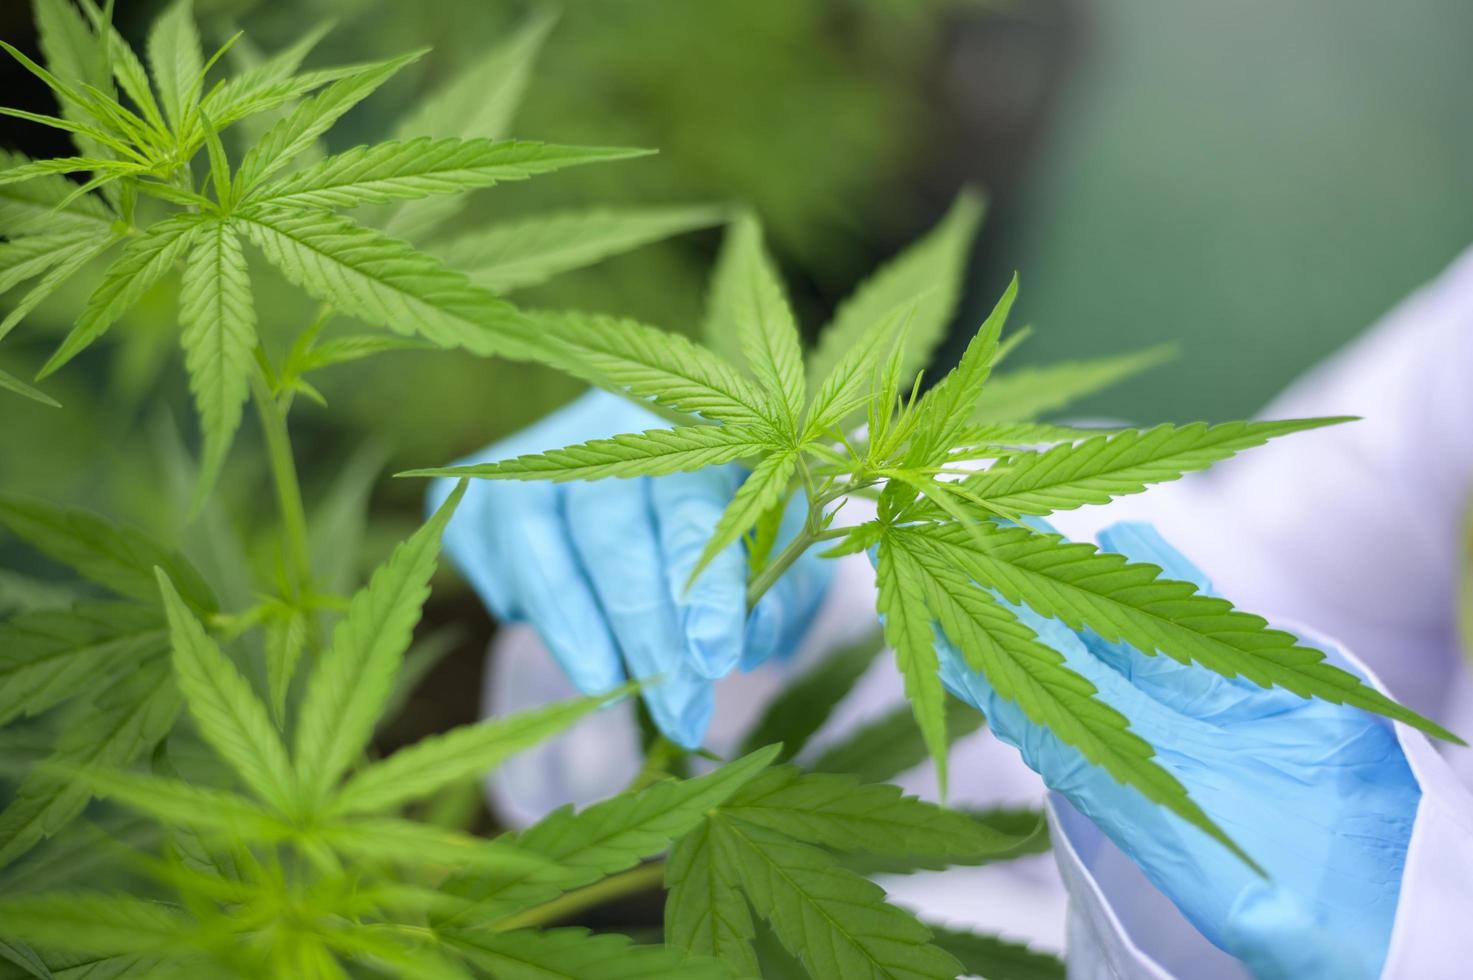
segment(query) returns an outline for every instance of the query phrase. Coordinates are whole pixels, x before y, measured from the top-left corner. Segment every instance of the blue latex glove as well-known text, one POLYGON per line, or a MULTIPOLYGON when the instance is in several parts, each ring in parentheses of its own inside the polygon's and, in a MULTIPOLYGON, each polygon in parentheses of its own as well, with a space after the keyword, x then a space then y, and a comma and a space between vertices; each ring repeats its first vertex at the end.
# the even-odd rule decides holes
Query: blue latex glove
MULTIPOLYGON (((657 725, 671 740, 691 749, 701 744, 713 710, 712 682, 739 665, 747 670, 776 653, 790 653, 800 640, 828 585, 829 563, 807 554, 748 613, 746 607, 747 562, 740 542, 717 555, 687 592, 685 583, 717 521, 746 474, 740 466, 728 465, 664 477, 565 483, 473 480, 444 536, 446 551, 496 617, 503 622, 530 621, 577 688, 588 694, 605 692, 623 682, 627 672, 637 678, 663 677, 642 692, 657 725)), ((621 433, 669 427, 663 419, 619 397, 595 390, 520 432, 460 462, 468 464, 494 461, 621 433)), ((436 480, 427 501, 432 509, 448 496, 454 481, 436 480)), ((788 518, 802 520, 797 507, 788 518)))
MULTIPOLYGON (((1364 712, 1261 687, 1083 634, 1024 609, 1014 609, 1033 630, 1100 690, 1100 697, 1129 717, 1133 730, 1157 748, 1158 760, 1179 778, 1202 808, 1268 871, 1266 882, 1202 832, 1117 782, 997 696, 944 639, 938 645, 945 681, 954 694, 982 709, 999 738, 1019 748, 1027 764, 1101 828, 1210 941, 1241 960, 1259 978, 1333 977, 1342 980, 1378 977, 1386 956, 1405 857, 1421 793, 1388 722, 1364 712)), ((1163 568, 1168 576, 1210 589, 1201 573, 1146 525, 1122 523, 1100 535, 1101 547, 1163 568)))

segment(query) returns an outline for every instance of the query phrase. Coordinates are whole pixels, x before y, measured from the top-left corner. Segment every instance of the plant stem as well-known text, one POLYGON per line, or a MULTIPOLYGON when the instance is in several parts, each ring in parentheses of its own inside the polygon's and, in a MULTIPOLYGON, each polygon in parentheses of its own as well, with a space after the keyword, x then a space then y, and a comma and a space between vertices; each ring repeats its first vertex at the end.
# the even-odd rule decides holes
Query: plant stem
POLYGON ((251 375, 253 398, 265 437, 269 462, 281 514, 287 554, 288 578, 298 598, 310 589, 311 570, 305 510, 288 431, 285 413, 275 398, 263 369, 259 365, 251 375))
POLYGON ((658 885, 663 879, 665 865, 662 861, 642 865, 628 871, 613 875, 591 885, 571 891, 552 901, 503 920, 494 926, 495 931, 501 932, 522 928, 540 926, 563 920, 580 911, 603 904, 613 899, 643 891, 658 885))
POLYGON ((749 582, 747 593, 747 604, 749 609, 755 607, 756 603, 803 553, 807 548, 817 540, 817 535, 806 527, 799 534, 749 582))

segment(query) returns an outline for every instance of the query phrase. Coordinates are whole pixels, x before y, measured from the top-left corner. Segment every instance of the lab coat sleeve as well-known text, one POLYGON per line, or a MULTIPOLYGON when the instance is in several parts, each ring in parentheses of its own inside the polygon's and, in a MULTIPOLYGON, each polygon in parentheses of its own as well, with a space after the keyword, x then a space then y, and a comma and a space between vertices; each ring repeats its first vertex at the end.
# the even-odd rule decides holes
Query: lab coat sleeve
MULTIPOLYGON (((1055 856, 1070 896, 1069 951, 1070 980, 1163 980, 1189 977, 1193 980, 1230 980, 1247 976, 1241 964, 1206 941, 1118 848, 1064 799, 1054 795, 1048 805, 1055 856)), ((1473 905, 1473 797, 1423 734, 1397 723, 1395 731, 1422 792, 1410 842, 1383 980, 1455 980, 1468 976, 1473 957, 1473 934, 1467 927, 1467 912, 1473 905)), ((1346 665, 1384 691, 1384 685, 1349 654, 1346 665)))

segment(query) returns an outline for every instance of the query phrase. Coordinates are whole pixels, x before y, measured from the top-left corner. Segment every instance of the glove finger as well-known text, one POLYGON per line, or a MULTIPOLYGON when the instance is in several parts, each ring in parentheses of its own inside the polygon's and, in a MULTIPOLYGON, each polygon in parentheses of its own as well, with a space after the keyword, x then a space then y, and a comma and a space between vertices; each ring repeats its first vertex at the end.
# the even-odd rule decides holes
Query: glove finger
MULTIPOLYGON (((1186 716, 1204 720, 1217 719, 1252 704, 1255 714, 1297 700, 1287 692, 1266 690, 1243 677, 1228 678, 1193 663, 1184 664, 1163 654, 1146 655, 1128 643, 1107 641, 1090 631, 1081 633, 1087 646, 1098 658, 1158 702, 1186 716)), ((1108 528, 1099 534, 1100 549, 1124 555, 1130 562, 1154 564, 1162 568, 1165 577, 1194 584, 1202 594, 1214 595, 1206 575, 1161 537, 1152 525, 1141 523, 1120 523, 1108 528)))
POLYGON ((675 607, 692 667, 702 675, 715 680, 736 666, 743 653, 743 635, 747 617, 746 600, 747 566, 745 550, 739 541, 717 554, 687 590, 687 581, 740 481, 738 469, 723 465, 692 473, 680 473, 648 481, 666 579, 666 589, 675 607))
MULTIPOLYGON (((785 659, 796 653, 832 581, 834 566, 832 561, 819 557, 817 549, 810 549, 794 563, 759 600, 747 623, 745 647, 741 665, 743 671, 750 671, 775 654, 785 659)), ((806 501, 795 497, 785 513, 775 549, 780 549, 797 535, 806 517, 806 501)))
MULTIPOLYGON (((493 542, 490 566, 483 577, 494 588, 503 576, 507 583, 509 618, 530 621, 577 688, 587 694, 599 694, 620 684, 625 678, 616 643, 593 592, 581 569, 563 517, 558 512, 558 490, 549 484, 504 484, 491 502, 486 529, 474 529, 493 542)), ((476 586, 494 610, 497 606, 476 586)))
MULTIPOLYGON (((442 548, 497 620, 508 622, 518 618, 513 601, 514 591, 508 579, 507 571, 498 559, 494 528, 490 519, 494 494, 499 490, 512 487, 474 480, 469 482, 464 497, 445 528, 442 548)), ((426 496, 426 512, 431 515, 446 501, 457 481, 445 477, 431 481, 426 496)), ((550 498, 552 488, 522 485, 518 488, 526 491, 541 490, 550 498)))
POLYGON ((710 682, 700 676, 686 658, 686 646, 666 584, 648 478, 571 484, 566 490, 565 511, 574 547, 589 578, 624 659, 635 678, 662 678, 643 689, 643 696, 660 730, 686 748, 699 746, 714 706, 710 682))

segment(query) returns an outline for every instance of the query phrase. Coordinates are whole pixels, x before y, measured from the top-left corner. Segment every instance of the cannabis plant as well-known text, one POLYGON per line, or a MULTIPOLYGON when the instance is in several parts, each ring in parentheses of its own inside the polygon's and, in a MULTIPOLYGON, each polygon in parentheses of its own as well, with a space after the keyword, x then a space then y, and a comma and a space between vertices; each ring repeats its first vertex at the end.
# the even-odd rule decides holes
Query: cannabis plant
MULTIPOLYGON (((1017 291, 1016 276, 953 368, 924 392, 918 371, 944 322, 955 283, 938 254, 947 238, 946 226, 875 278, 846 304, 805 363, 799 332, 755 219, 743 216, 732 223, 713 279, 705 347, 639 324, 569 314, 548 322, 585 378, 689 418, 686 423, 484 464, 417 471, 411 474, 522 480, 578 480, 663 475, 743 460, 752 468, 719 520, 690 579, 723 549, 745 540, 751 570, 748 604, 754 603, 805 550, 826 543, 828 557, 871 551, 878 579, 878 613, 945 794, 947 735, 945 697, 935 645, 937 625, 1000 695, 1118 779, 1202 829, 1250 863, 1251 859, 1201 810, 1123 715, 1094 697, 1097 691, 1017 617, 1021 606, 1081 630, 1233 677, 1379 713, 1449 740, 1455 736, 1373 689, 1288 633, 1147 565, 1066 540, 1039 521, 1047 515, 1136 493, 1277 437, 1346 419, 1319 419, 1184 425, 1097 432, 998 418, 988 378, 1008 348, 1001 334, 1017 291), (807 507, 803 529, 778 549, 779 524, 795 496, 807 507), (875 500, 875 517, 850 525, 837 520, 846 501, 858 496, 875 500)), ((970 224, 977 205, 964 195, 947 220, 955 227, 970 224)))
MULTIPOLYGON (((1251 616, 1139 565, 1058 538, 1037 518, 1144 488, 1319 420, 1094 432, 1036 422, 1064 402, 1155 360, 1157 352, 989 377, 1020 334, 1001 339, 1013 286, 952 371, 924 390, 920 373, 952 315, 981 202, 965 193, 939 227, 846 302, 808 359, 754 218, 735 217, 717 265, 705 346, 628 319, 521 309, 498 293, 724 217, 709 207, 564 214, 447 235, 459 193, 637 153, 500 139, 548 21, 537 18, 418 106, 387 141, 331 154, 320 144, 336 122, 422 53, 338 68, 302 68, 321 30, 268 57, 228 58, 237 35, 206 58, 187 0, 171 5, 153 26, 141 60, 94 0, 36 0, 45 66, 3 45, 57 95, 59 115, 3 111, 71 134, 77 155, 42 161, 9 154, 0 181, 0 288, 36 280, 0 324, 4 336, 50 295, 88 283, 80 315, 39 376, 60 370, 179 268, 179 337, 202 434, 197 465, 168 465, 209 548, 179 546, 97 514, 17 496, 0 497, 0 525, 75 580, 0 576, 0 777, 11 784, 0 827, 0 977, 718 977, 807 973, 816 977, 1061 977, 1059 962, 994 938, 929 927, 888 900, 866 874, 985 863, 1039 850, 1047 841, 1037 811, 962 812, 907 796, 883 782, 931 754, 943 772, 948 740, 983 723, 978 713, 944 697, 933 646, 935 623, 1001 694, 1123 781, 1233 846, 1153 759, 1151 748, 1015 616, 1021 605, 1150 651, 1440 730, 1251 616), (885 636, 898 654, 914 716, 884 716, 818 756, 801 750, 880 649, 875 641, 837 652, 775 700, 732 760, 692 757, 659 739, 627 790, 579 811, 564 807, 524 830, 483 834, 459 804, 498 763, 634 690, 628 688, 452 729, 382 756, 374 736, 434 656, 435 636, 414 637, 446 527, 464 484, 356 590, 349 574, 369 477, 350 466, 348 490, 306 505, 290 439, 289 412, 320 370, 411 345, 542 362, 656 409, 673 425, 448 474, 508 479, 583 479, 660 474, 741 461, 751 469, 706 548, 705 560, 740 542, 749 556, 753 602, 809 547, 875 556, 885 636), (264 561, 252 562, 220 500, 221 473, 249 400, 257 412, 277 513, 264 561), (247 245, 321 306, 317 316, 275 346, 247 245), (665 887, 664 932, 632 939, 573 926, 587 908, 665 887), (807 510, 800 533, 784 540, 778 519, 795 499, 807 510), (875 516, 852 523, 841 505, 872 498, 875 516), (342 317, 391 331, 343 334, 342 317)), ((5 388, 47 402, 31 383, 3 375, 5 388)))

